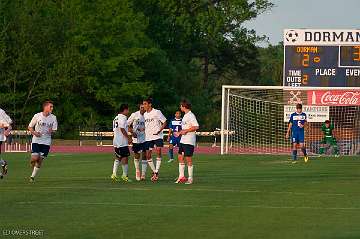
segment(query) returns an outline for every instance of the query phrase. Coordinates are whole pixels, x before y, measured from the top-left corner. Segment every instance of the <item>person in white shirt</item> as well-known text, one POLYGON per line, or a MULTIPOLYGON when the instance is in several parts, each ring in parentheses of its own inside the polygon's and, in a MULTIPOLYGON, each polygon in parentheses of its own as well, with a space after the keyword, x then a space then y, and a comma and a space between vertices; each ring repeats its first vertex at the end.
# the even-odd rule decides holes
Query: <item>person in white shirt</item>
POLYGON ((8 170, 8 164, 6 160, 3 160, 1 153, 3 152, 1 150, 2 144, 6 139, 6 138, 10 133, 12 128, 11 127, 12 121, 10 117, 8 116, 4 110, 0 108, 0 165, 1 169, 0 174, 0 179, 3 179, 4 175, 6 175, 8 170))
POLYGON ((30 182, 35 182, 35 177, 40 169, 43 161, 48 155, 50 148, 51 142, 51 138, 52 134, 56 132, 58 125, 56 116, 52 114, 53 108, 53 102, 49 100, 43 103, 42 107, 43 111, 34 115, 31 121, 28 126, 28 129, 33 136, 32 141, 32 151, 30 163, 33 169, 32 173, 30 177, 30 182))
POLYGON ((144 107, 142 103, 140 103, 139 106, 139 110, 131 114, 128 120, 129 132, 131 133, 132 137, 132 149, 134 153, 134 163, 136 174, 136 181, 145 180, 146 171, 147 167, 147 162, 145 152, 145 120, 144 115, 145 111, 144 107), (140 170, 140 157, 141 155, 142 162, 141 173, 140 170))
POLYGON ((129 146, 128 148, 129 142, 128 131, 127 116, 129 112, 128 105, 126 104, 122 104, 119 110, 119 114, 114 118, 113 123, 113 130, 114 134, 113 143, 115 154, 115 158, 113 166, 113 170, 111 178, 114 182, 118 180, 117 174, 118 168, 121 162, 123 173, 121 179, 125 182, 129 182, 128 173, 128 158, 130 155, 129 146))
POLYGON ((159 176, 159 171, 161 163, 162 158, 161 149, 164 145, 163 138, 163 130, 166 126, 166 119, 160 110, 154 109, 152 106, 152 100, 153 99, 149 98, 143 101, 144 109, 147 111, 144 113, 145 123, 145 141, 146 156, 149 167, 153 170, 151 180, 154 182, 158 180, 159 176), (152 150, 155 150, 157 155, 156 164, 156 168, 152 159, 152 150))
POLYGON ((180 103, 180 110, 185 113, 182 119, 182 130, 179 132, 175 132, 175 136, 181 136, 180 144, 178 153, 179 167, 179 176, 175 183, 179 183, 192 184, 193 182, 193 167, 192 158, 194 150, 196 143, 196 135, 195 131, 199 129, 199 125, 197 120, 195 116, 191 111, 191 105, 188 101, 184 100, 180 103), (188 169, 188 180, 184 174, 185 168, 184 157, 187 163, 188 169))

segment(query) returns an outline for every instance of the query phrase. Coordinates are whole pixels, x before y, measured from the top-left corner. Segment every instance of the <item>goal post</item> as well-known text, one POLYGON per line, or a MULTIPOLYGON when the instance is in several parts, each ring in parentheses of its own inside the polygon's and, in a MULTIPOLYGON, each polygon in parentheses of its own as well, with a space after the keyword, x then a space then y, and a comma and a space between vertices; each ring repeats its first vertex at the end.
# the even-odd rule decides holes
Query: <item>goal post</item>
MULTIPOLYGON (((355 155, 360 154, 360 87, 349 88, 349 87, 295 87, 277 86, 238 86, 222 85, 221 135, 221 154, 289 154, 291 150, 291 146, 290 139, 285 138, 289 117, 292 112, 295 112, 295 105, 299 103, 303 104, 303 111, 308 115, 308 123, 305 128, 305 144, 309 154, 319 154, 320 147, 324 147, 322 141, 324 136, 321 130, 321 128, 325 120, 330 120, 335 128, 334 132, 339 152, 342 155, 355 155)), ((333 147, 326 146, 326 153, 331 154, 333 147)))

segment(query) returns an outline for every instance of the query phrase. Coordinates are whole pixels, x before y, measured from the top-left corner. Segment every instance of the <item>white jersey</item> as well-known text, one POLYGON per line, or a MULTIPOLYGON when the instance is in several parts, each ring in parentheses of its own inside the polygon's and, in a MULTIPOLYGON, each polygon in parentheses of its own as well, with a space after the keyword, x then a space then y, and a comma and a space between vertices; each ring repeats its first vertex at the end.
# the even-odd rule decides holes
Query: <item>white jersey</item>
MULTIPOLYGON (((184 130, 189 129, 192 127, 199 127, 198 121, 197 120, 194 114, 190 111, 189 112, 185 114, 182 120, 182 129, 184 130)), ((186 134, 181 136, 181 138, 180 143, 185 144, 187 144, 195 146, 196 144, 196 133, 194 132, 189 132, 186 134)))
MULTIPOLYGON (((9 126, 12 122, 11 118, 5 113, 5 111, 0 108, 0 124, 2 124, 6 126, 9 126)), ((4 134, 5 130, 4 128, 0 128, 0 141, 4 141, 6 140, 6 136, 4 134)))
POLYGON ((119 114, 114 118, 113 123, 113 127, 114 135, 113 142, 113 146, 117 148, 124 147, 128 146, 128 137, 124 135, 121 131, 121 128, 125 130, 127 134, 128 130, 127 118, 126 116, 122 114, 119 114))
POLYGON ((132 137, 133 144, 134 143, 144 143, 145 141, 145 120, 144 115, 139 112, 141 111, 137 111, 137 112, 131 114, 131 115, 128 119, 127 123, 129 124, 127 125, 132 125, 133 131, 135 134, 136 132, 137 137, 132 137))
POLYGON ((163 132, 158 133, 162 126, 162 124, 166 122, 166 119, 160 110, 154 109, 153 108, 150 112, 146 112, 144 113, 145 123, 145 140, 147 141, 151 141, 159 139, 163 139, 163 132))
POLYGON ((56 131, 58 126, 57 120, 55 115, 51 114, 47 116, 44 115, 43 112, 41 112, 34 115, 30 123, 29 122, 29 127, 34 128, 35 131, 41 133, 40 137, 33 135, 32 142, 33 143, 41 144, 46 145, 51 145, 51 136, 50 129, 52 129, 52 131, 56 131))

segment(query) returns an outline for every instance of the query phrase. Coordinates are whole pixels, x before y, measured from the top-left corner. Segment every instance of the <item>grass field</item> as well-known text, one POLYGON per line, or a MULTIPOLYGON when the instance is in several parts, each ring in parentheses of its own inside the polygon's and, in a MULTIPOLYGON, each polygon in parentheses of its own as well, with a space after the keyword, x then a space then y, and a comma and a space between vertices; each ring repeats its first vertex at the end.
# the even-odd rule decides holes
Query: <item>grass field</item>
MULTIPOLYGON (((318 158, 306 164, 302 162, 292 164, 283 156, 197 156, 194 169, 195 185, 174 185, 174 179, 177 175, 177 163, 163 163, 159 182, 155 184, 149 181, 138 183, 112 183, 109 179, 112 168, 112 154, 52 154, 46 161, 38 176, 36 183, 31 184, 26 180, 30 173, 27 154, 7 154, 6 158, 10 164, 8 176, 0 182, 0 204, 1 208, 0 225, 0 238, 114 238, 118 239, 147 238, 208 238, 289 238, 293 239, 308 238, 350 239, 360 238, 360 157, 326 158, 318 158), (42 230, 43 236, 8 236, 9 231, 26 230, 42 230)), ((134 173, 132 163, 129 172, 134 173)))

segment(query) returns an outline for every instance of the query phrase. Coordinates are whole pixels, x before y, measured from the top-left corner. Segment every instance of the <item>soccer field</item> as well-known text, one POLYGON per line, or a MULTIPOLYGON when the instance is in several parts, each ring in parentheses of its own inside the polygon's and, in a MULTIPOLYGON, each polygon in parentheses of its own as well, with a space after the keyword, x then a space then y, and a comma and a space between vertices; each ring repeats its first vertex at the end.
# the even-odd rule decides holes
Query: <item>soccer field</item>
MULTIPOLYGON (((9 175, 0 182, 0 203, 1 207, 0 228, 0 238, 115 238, 119 239, 146 238, 265 238, 269 239, 290 238, 339 238, 343 239, 360 238, 360 161, 358 157, 327 158, 316 158, 308 163, 291 164, 285 156, 196 156, 194 169, 195 185, 175 185, 174 181, 178 171, 176 163, 163 162, 159 183, 148 182, 112 183, 110 177, 113 162, 111 154, 52 154, 45 162, 34 184, 29 183, 27 178, 31 171, 28 165, 29 154, 9 154, 5 157, 9 163, 9 175), (43 236, 12 236, 7 234, 17 230, 42 230, 43 236)), ((134 180, 134 170, 131 162, 130 177, 134 180)))

